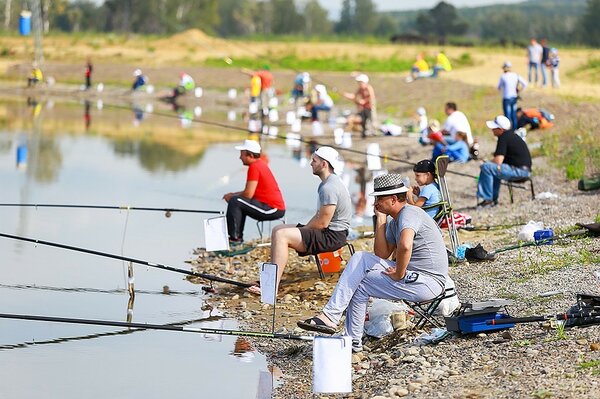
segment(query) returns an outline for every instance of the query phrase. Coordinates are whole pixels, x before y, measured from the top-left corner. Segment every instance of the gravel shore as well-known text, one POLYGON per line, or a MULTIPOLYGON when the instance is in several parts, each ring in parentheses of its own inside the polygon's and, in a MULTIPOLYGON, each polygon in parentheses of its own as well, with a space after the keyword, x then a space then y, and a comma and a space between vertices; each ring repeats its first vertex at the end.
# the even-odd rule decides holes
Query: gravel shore
MULTIPOLYGON (((412 341, 423 331, 397 332, 381 340, 369 342, 364 353, 353 355, 353 394, 329 396, 355 398, 596 398, 600 397, 600 326, 567 329, 563 335, 555 328, 533 323, 518 325, 512 329, 496 333, 452 337, 435 346, 418 346, 412 341)), ((557 241, 552 245, 526 247, 501 253, 495 261, 479 263, 462 263, 449 269, 461 301, 478 301, 494 298, 512 299, 515 304, 509 308, 512 315, 520 316, 562 313, 575 303, 577 293, 600 294, 600 280, 593 275, 600 267, 600 239, 577 236, 557 241), (559 291, 552 296, 542 297, 541 293, 559 291)), ((502 225, 540 221, 559 234, 574 231, 576 222, 591 223, 600 215, 600 198, 597 191, 583 192, 577 190, 577 182, 565 180, 564 173, 535 152, 541 138, 532 132, 527 139, 534 155, 534 181, 536 193, 547 192, 557 194, 557 198, 532 200, 528 190, 515 189, 515 204, 510 203, 506 188, 502 188, 499 206, 486 209, 475 209, 475 179, 449 174, 447 180, 455 209, 471 215, 475 226, 502 225)), ((280 290, 274 331, 304 333, 296 327, 296 322, 319 312, 331 294, 338 277, 335 273, 320 281, 313 260, 292 254, 280 290)), ((279 340, 255 340, 255 348, 268 356, 271 363, 283 371, 282 382, 275 392, 275 398, 311 398, 312 346, 279 340)), ((251 329, 270 330, 272 317, 272 306, 259 304, 259 298, 238 289, 216 283, 216 292, 210 301, 227 316, 239 319, 243 325, 251 329)), ((198 258, 190 261, 198 270, 242 281, 257 281, 256 263, 269 259, 268 248, 257 248, 250 253, 232 258, 212 257, 200 252, 198 258)), ((364 151, 369 142, 379 142, 386 154, 414 162, 430 156, 430 148, 420 147, 414 137, 372 137, 355 143, 354 149, 364 151)), ((472 232, 460 231, 461 243, 482 244, 489 252, 516 243, 521 225, 494 230, 472 232)), ((460 165, 451 164, 450 170, 476 176, 479 171, 479 161, 460 165)), ((495 142, 491 133, 480 138, 483 156, 493 152, 495 142)), ((410 166, 389 162, 384 165, 390 170, 413 177, 410 166)), ((354 242, 357 250, 372 250, 372 239, 360 239, 354 242)), ((360 156, 348 154, 347 161, 360 162, 360 156)))

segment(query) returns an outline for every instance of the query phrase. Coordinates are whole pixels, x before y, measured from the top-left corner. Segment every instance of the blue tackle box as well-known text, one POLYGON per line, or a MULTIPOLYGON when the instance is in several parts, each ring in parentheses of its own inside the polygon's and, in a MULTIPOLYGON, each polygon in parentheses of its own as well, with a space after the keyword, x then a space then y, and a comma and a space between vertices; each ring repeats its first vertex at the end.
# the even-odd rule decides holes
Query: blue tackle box
POLYGON ((467 334, 496 331, 514 327, 515 323, 497 325, 487 324, 487 321, 495 319, 497 320, 510 317, 505 307, 513 303, 512 301, 500 299, 496 299, 490 301, 466 303, 461 304, 460 308, 449 317, 445 317, 446 327, 448 331, 467 334))

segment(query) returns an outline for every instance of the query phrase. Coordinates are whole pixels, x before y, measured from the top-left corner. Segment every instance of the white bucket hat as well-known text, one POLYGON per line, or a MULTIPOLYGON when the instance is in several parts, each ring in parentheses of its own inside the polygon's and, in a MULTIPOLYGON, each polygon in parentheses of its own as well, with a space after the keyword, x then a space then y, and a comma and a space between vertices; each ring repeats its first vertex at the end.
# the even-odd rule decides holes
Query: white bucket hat
POLYGON ((405 193, 409 191, 407 187, 405 186, 401 175, 397 174, 388 174, 379 176, 374 179, 374 192, 369 194, 371 196, 382 196, 403 193, 405 193))
POLYGON ((260 154, 261 152, 261 148, 260 144, 256 141, 252 140, 245 140, 243 144, 241 145, 235 146, 236 151, 237 150, 244 150, 249 151, 253 153, 260 154))

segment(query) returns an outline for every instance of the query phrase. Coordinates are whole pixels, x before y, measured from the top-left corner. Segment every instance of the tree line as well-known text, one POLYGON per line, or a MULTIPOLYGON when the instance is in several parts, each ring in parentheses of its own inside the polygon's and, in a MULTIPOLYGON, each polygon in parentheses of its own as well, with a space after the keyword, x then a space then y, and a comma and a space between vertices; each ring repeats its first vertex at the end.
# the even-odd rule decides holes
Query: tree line
POLYGON ((318 0, 106 0, 101 3, 92 0, 0 0, 0 12, 4 20, 3 27, 5 31, 17 30, 19 13, 36 1, 41 4, 45 33, 52 31, 75 32, 85 31, 166 35, 197 27, 208 33, 225 37, 244 36, 298 35, 307 37, 346 36, 360 37, 369 36, 388 38, 394 35, 407 34, 444 42, 449 38, 480 41, 515 42, 526 42, 529 37, 550 37, 553 42, 586 44, 600 47, 600 0, 531 0, 517 4, 458 9, 443 0, 430 10, 403 12, 379 12, 373 0, 343 0, 340 14, 334 21, 318 0))

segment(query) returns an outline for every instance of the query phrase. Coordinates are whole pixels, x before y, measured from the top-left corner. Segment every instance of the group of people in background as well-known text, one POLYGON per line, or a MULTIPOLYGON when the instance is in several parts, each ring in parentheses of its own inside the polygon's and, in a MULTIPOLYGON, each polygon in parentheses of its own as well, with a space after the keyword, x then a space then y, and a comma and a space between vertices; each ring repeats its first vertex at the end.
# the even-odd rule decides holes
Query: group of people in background
POLYGON ((559 69, 560 60, 558 54, 558 50, 555 48, 551 48, 548 46, 547 39, 541 39, 539 43, 535 38, 532 38, 527 48, 528 66, 528 82, 531 83, 540 84, 539 75, 541 75, 541 86, 546 88, 548 81, 548 69, 551 72, 552 86, 557 88, 560 86, 559 69))

